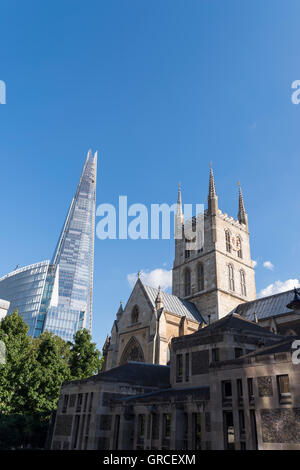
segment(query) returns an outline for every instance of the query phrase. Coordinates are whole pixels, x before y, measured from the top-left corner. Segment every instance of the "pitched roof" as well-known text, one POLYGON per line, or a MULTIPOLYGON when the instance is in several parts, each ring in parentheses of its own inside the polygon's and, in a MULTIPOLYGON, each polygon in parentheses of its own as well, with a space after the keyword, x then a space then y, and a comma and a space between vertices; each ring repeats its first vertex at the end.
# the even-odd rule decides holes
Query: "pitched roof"
POLYGON ((294 290, 284 292, 266 297, 260 298, 253 301, 247 302, 239 305, 235 308, 233 312, 238 314, 247 319, 254 322, 254 313, 256 313, 258 320, 261 320, 280 315, 291 313, 293 312, 292 310, 287 308, 287 304, 293 300, 294 296, 294 290))
POLYGON ((265 336, 278 336, 258 324, 248 320, 235 313, 231 313, 214 322, 210 325, 192 334, 195 335, 205 335, 214 333, 220 331, 230 330, 234 329, 239 331, 251 333, 258 335, 265 336))
POLYGON ((126 396, 115 398, 117 399, 112 399, 112 402, 128 402, 135 401, 146 402, 155 398, 164 400, 169 400, 173 397, 176 398, 180 398, 182 395, 186 400, 186 395, 191 395, 199 400, 209 400, 210 396, 210 388, 207 386, 200 387, 191 387, 176 389, 168 388, 170 389, 160 390, 143 394, 126 396))
MULTIPOLYGON (((200 323, 205 322, 203 318, 195 305, 192 303, 174 295, 169 294, 165 292, 161 292, 164 309, 169 312, 182 317, 184 316, 189 319, 196 321, 200 323)), ((155 300, 158 294, 158 289, 151 287, 146 285, 141 282, 141 283, 147 294, 150 300, 154 308, 155 306, 155 300)))
POLYGON ((100 373, 86 379, 67 382, 64 384, 75 383, 96 382, 101 381, 134 383, 132 384, 154 387, 161 388, 165 388, 169 387, 170 381, 170 370, 169 366, 159 365, 155 364, 131 361, 127 363, 100 373))

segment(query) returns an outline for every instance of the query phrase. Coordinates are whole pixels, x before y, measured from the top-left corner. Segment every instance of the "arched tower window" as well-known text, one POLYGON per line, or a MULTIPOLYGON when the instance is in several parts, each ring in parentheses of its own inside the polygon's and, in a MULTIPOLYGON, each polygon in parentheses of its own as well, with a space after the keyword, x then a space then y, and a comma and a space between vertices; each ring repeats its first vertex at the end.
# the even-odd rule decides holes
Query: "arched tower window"
POLYGON ((230 233, 228 229, 225 230, 225 234, 226 250, 227 252, 231 253, 231 246, 230 233))
POLYGON ((240 278, 241 290, 241 294, 244 296, 248 295, 247 294, 246 287, 245 274, 244 270, 240 270, 240 278))
POLYGON ((229 286, 229 290, 234 291, 235 291, 234 271, 233 265, 231 264, 230 264, 228 266, 228 272, 229 286))
POLYGON ((200 291, 204 290, 204 268, 202 263, 199 263, 197 267, 197 275, 198 287, 198 291, 200 291))
POLYGON ((139 310, 137 305, 135 305, 132 310, 131 317, 131 321, 132 325, 133 323, 137 323, 139 319, 139 310))
POLYGON ((185 296, 187 296, 191 295, 191 273, 190 269, 186 269, 184 275, 184 288, 185 296))
POLYGON ((237 256, 242 259, 242 244, 241 239, 238 235, 237 238, 237 245, 238 249, 237 252, 237 256))

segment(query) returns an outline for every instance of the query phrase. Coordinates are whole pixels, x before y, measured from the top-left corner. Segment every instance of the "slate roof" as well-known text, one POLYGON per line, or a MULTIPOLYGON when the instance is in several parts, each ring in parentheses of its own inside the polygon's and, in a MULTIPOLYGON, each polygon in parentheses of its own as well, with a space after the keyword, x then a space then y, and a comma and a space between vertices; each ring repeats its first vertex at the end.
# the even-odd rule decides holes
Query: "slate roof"
POLYGON ((284 292, 266 297, 260 298, 253 301, 247 302, 239 305, 232 311, 251 321, 254 321, 254 313, 256 313, 258 320, 261 320, 280 315, 292 313, 294 311, 285 306, 294 299, 294 290, 284 292))
POLYGON ((79 383, 104 381, 113 382, 121 382, 131 383, 137 385, 150 386, 162 388, 166 388, 170 386, 170 370, 169 366, 159 365, 155 364, 131 361, 125 364, 100 373, 86 379, 67 382, 64 383, 79 383))
MULTIPOLYGON (((164 307, 166 311, 182 317, 184 316, 189 319, 196 321, 200 323, 205 322, 205 321, 198 310, 196 306, 192 303, 174 295, 169 294, 165 292, 161 291, 162 298, 164 307)), ((148 286, 142 283, 143 286, 154 308, 155 306, 155 301, 158 294, 158 289, 148 286)))
POLYGON ((220 331, 233 330, 231 329, 237 330, 244 333, 251 333, 265 337, 266 336, 279 337, 258 324, 248 320, 235 313, 232 313, 225 316, 202 329, 199 330, 191 335, 189 336, 198 336, 216 333, 220 331))

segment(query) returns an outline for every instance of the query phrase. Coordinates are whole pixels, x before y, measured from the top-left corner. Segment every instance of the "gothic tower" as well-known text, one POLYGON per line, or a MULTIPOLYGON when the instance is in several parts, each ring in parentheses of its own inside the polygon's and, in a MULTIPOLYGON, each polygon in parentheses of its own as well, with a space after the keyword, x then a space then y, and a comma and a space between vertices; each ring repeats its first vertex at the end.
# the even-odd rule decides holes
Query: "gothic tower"
POLYGON ((219 209, 214 177, 212 168, 210 168, 208 200, 207 209, 204 214, 204 247, 193 251, 187 249, 187 241, 184 235, 184 219, 182 207, 181 191, 179 187, 176 219, 177 231, 182 230, 183 236, 175 241, 175 258, 173 268, 173 294, 194 303, 204 318, 208 321, 214 321, 224 316, 241 303, 256 299, 255 275, 250 253, 250 246, 247 215, 245 209, 241 188, 239 185, 239 207, 237 219, 230 217, 219 209))

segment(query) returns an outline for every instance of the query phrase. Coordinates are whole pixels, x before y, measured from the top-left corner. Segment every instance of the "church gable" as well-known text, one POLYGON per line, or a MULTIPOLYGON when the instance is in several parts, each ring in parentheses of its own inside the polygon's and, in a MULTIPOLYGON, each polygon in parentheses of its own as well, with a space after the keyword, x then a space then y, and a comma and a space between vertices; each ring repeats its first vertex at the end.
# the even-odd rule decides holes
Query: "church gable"
POLYGON ((119 334, 123 334, 121 333, 133 329, 144 327, 148 327, 154 314, 154 308, 145 292, 142 284, 139 278, 135 285, 128 301, 125 307, 121 317, 119 321, 119 334))

